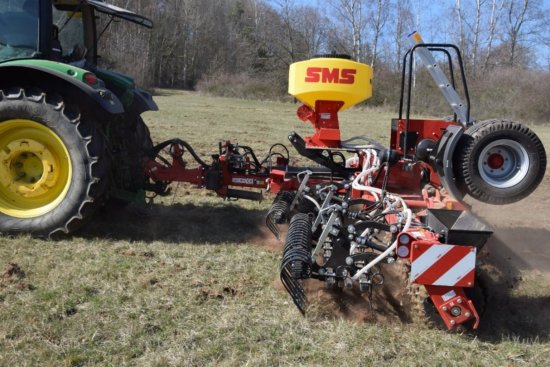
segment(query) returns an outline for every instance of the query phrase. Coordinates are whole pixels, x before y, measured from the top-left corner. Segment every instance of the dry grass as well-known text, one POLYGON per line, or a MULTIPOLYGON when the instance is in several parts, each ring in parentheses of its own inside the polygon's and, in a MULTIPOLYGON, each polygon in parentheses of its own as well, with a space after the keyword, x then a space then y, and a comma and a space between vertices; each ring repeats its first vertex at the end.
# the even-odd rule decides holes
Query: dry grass
MULTIPOLYGON (((173 195, 145 208, 133 207, 103 213, 82 232, 69 239, 53 242, 24 237, 2 238, 0 249, 0 366, 169 366, 376 365, 542 366, 550 364, 549 280, 546 273, 526 275, 506 299, 512 303, 520 296, 528 316, 506 315, 512 308, 503 308, 491 321, 507 317, 518 321, 472 336, 450 334, 396 321, 381 323, 354 322, 313 312, 306 318, 301 317, 286 294, 276 284, 280 253, 263 229, 262 217, 270 203, 226 202, 208 193, 181 184, 173 195), (530 300, 540 308, 538 317, 529 306, 530 300)), ((305 136, 311 129, 294 118, 295 105, 204 97, 190 93, 164 91, 157 99, 162 112, 147 115, 155 141, 177 136, 192 143, 203 157, 215 152, 218 140, 231 139, 258 148, 260 154, 267 152, 270 142, 285 141, 288 131, 296 130, 305 136)), ((390 115, 383 112, 353 110, 342 115, 344 136, 351 137, 355 129, 383 141, 387 138, 390 115)), ((549 143, 550 129, 540 127, 545 143, 549 143)))

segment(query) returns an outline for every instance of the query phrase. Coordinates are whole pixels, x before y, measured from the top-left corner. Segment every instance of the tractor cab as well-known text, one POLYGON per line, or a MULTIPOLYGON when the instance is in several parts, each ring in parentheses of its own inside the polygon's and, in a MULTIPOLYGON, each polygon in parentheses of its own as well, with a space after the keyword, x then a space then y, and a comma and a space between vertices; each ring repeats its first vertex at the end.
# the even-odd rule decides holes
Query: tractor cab
POLYGON ((18 1, 0 0, 0 62, 17 59, 46 59, 70 64, 80 67, 91 67, 97 63, 97 41, 113 20, 122 19, 150 28, 153 26, 151 20, 125 9, 107 3, 101 0, 28 0, 18 1), (105 25, 98 37, 95 20, 105 17, 105 25))

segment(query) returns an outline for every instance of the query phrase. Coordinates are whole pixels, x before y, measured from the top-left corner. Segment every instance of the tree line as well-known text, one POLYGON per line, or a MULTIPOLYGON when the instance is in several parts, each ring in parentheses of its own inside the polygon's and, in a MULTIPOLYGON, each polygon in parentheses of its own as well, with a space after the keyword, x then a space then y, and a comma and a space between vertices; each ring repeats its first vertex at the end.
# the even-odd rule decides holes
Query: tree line
MULTIPOLYGON (((413 30, 419 30, 427 42, 455 43, 461 49, 475 105, 481 114, 511 109, 511 117, 542 121, 550 110, 549 102, 534 106, 542 95, 550 97, 550 33, 545 23, 550 13, 542 0, 452 0, 441 2, 421 0, 320 0, 308 2, 295 0, 147 0, 126 1, 110 1, 151 18, 156 25, 152 31, 123 22, 112 23, 99 42, 103 65, 115 68, 134 76, 143 86, 196 89, 214 94, 250 98, 283 98, 286 94, 288 66, 294 62, 329 53, 348 54, 354 59, 371 65, 375 69, 374 96, 368 104, 397 106, 402 59, 409 46, 406 35, 413 30)), ((423 81, 421 72, 415 90, 417 111, 430 112, 443 103, 426 96, 433 90, 430 80, 423 81)))

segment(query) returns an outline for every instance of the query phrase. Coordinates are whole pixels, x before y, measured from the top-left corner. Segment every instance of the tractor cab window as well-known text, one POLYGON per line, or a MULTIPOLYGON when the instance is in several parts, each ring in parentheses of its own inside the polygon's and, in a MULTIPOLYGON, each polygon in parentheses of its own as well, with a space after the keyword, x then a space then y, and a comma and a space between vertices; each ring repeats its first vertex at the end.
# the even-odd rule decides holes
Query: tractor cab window
POLYGON ((39 38, 39 0, 24 0, 20 1, 8 0, 0 0, 0 60, 26 58, 35 56, 38 50, 39 38))
POLYGON ((87 50, 85 46, 84 29, 83 17, 81 12, 73 11, 65 11, 59 10, 53 7, 52 47, 52 58, 61 61, 72 64, 79 67, 83 67, 86 61, 87 50))

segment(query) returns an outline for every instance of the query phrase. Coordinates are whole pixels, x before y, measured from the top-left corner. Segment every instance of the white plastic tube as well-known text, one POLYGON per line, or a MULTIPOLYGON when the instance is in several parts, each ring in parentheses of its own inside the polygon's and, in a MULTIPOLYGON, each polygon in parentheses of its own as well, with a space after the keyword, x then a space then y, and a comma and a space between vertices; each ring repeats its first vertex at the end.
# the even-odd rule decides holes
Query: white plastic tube
MULTIPOLYGON (((390 253, 396 249, 398 242, 397 238, 391 246, 369 263, 356 273, 351 279, 355 281, 370 269, 386 258, 390 253)), ((412 212, 409 208, 405 212, 407 217, 405 225, 402 231, 406 231, 410 227, 412 219, 412 212)))

